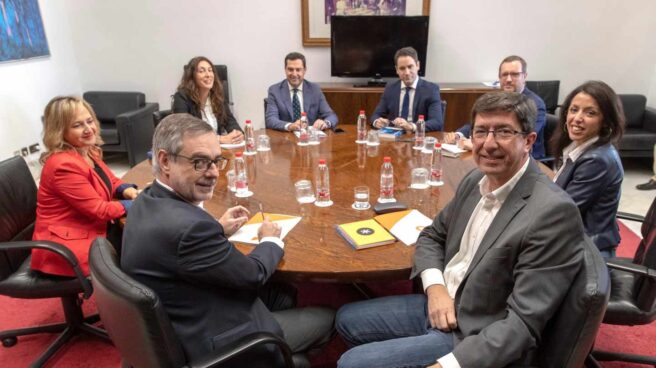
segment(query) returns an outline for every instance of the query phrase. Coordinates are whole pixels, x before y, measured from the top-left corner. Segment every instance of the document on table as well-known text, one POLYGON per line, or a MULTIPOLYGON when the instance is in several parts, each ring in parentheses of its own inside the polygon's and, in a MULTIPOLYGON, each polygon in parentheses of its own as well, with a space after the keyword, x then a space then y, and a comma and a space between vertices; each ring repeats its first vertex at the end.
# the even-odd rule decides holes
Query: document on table
POLYGON ((221 142, 220 147, 226 149, 231 149, 235 148, 244 147, 245 145, 245 141, 242 141, 242 142, 235 144, 226 143, 222 143, 221 142))
MULTIPOLYGON (((257 233, 263 221, 263 217, 262 212, 258 212, 245 224, 228 239, 231 241, 252 244, 259 244, 257 233)), ((302 217, 277 214, 266 213, 265 216, 268 216, 271 221, 281 225, 281 234, 280 239, 284 239, 287 234, 296 226, 302 217)))
MULTIPOLYGON (((317 137, 326 137, 327 135, 326 133, 320 130, 317 130, 317 137)), ((300 136, 300 132, 301 131, 297 130, 293 132, 298 139, 300 136)))

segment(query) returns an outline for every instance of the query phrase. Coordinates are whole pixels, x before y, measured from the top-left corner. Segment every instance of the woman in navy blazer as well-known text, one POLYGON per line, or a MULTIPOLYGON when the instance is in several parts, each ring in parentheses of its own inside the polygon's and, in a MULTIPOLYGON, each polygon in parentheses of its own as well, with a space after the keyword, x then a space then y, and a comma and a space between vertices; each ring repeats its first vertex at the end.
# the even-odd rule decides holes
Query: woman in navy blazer
POLYGON ((227 144, 235 144, 243 142, 243 132, 229 108, 224 96, 223 87, 215 74, 214 65, 207 57, 199 56, 191 59, 184 69, 182 78, 176 92, 173 97, 172 109, 173 113, 188 113, 206 122, 213 127, 219 136, 220 143, 227 144))
POLYGON ((553 180, 568 193, 579 207, 586 233, 593 241, 605 258, 614 257, 620 238, 616 217, 621 191, 621 185, 623 178, 623 168, 617 151, 613 145, 622 137, 625 121, 622 105, 612 88, 600 81, 588 81, 575 89, 567 96, 560 110, 560 119, 557 131, 552 142, 556 152, 556 161, 561 164, 553 180))
MULTIPOLYGON (((88 276, 88 254, 91 243, 96 237, 106 237, 109 221, 122 217, 137 194, 136 186, 124 183, 114 175, 102 160, 102 152, 99 147, 102 143, 100 136, 98 121, 90 105, 81 99, 74 97, 56 97, 47 104, 44 114, 44 144, 47 150, 41 159, 44 164, 37 196, 37 209, 33 240, 47 240, 56 242, 66 246, 75 254, 84 273, 88 276)), ((65 276, 75 276, 73 270, 66 261, 55 253, 35 248, 32 252, 31 268, 46 273, 65 276)))

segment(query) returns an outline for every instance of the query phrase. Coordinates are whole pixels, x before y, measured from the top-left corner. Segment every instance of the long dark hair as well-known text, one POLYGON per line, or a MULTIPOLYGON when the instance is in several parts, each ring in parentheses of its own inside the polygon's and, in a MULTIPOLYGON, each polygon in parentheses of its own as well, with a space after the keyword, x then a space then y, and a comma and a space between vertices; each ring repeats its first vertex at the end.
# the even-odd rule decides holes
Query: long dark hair
POLYGON ((578 93, 584 93, 594 98, 601 111, 602 117, 602 125, 600 129, 598 141, 593 146, 601 146, 610 143, 616 144, 623 135, 625 120, 622 104, 617 95, 612 88, 602 81, 588 81, 574 89, 566 98, 560 108, 559 119, 558 125, 552 138, 550 143, 553 148, 557 164, 562 158, 562 150, 572 142, 566 129, 567 114, 573 99, 578 93))
POLYGON ((199 56, 192 58, 184 68, 184 71, 179 85, 177 91, 182 93, 189 97, 196 105, 199 110, 201 105, 199 90, 195 82, 194 76, 199 63, 202 61, 209 63, 214 74, 214 79, 213 84, 210 90, 209 95, 213 111, 220 123, 226 119, 226 112, 224 106, 224 93, 222 85, 219 81, 219 77, 216 70, 214 68, 214 64, 207 58, 203 56, 199 56))

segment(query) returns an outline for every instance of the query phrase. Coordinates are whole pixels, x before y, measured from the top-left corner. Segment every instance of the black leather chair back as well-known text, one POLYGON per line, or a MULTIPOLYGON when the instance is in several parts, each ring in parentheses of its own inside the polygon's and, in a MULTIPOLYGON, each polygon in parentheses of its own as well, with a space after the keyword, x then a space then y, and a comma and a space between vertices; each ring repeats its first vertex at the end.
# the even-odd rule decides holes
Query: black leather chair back
POLYGON ((119 267, 114 247, 105 238, 97 238, 93 243, 90 251, 89 260, 93 287, 99 313, 109 335, 121 354, 124 366, 130 366, 142 368, 157 367, 185 367, 186 360, 181 346, 174 332, 170 321, 158 296, 149 288, 138 282, 123 272, 119 267))
MULTIPOLYGON (((0 162, 0 242, 31 240, 36 213, 36 200, 37 188, 35 182, 27 165, 22 157, 16 156, 0 162)), ((30 253, 30 250, 3 250, 0 244, 0 280, 3 280, 11 274, 16 271, 30 253)))
MULTIPOLYGON (((647 267, 652 270, 656 269, 656 197, 651 205, 641 227, 641 233, 643 238, 638 247, 634 256, 633 263, 647 267)), ((656 312, 656 282, 653 278, 637 275, 636 278, 633 292, 635 296, 636 304, 642 311, 652 315, 656 312)))
POLYGON ((89 103, 93 108, 100 123, 113 123, 117 116, 126 112, 136 110, 145 105, 145 94, 138 92, 124 92, 91 91, 83 93, 83 99, 89 103))
POLYGON ((172 114, 172 110, 168 109, 169 110, 163 110, 155 111, 153 114, 154 125, 156 128, 158 124, 166 117, 171 114, 172 114))
POLYGON ((547 325, 543 333, 539 349, 540 368, 577 368, 582 367, 593 345, 599 327, 605 312, 610 293, 610 282, 607 268, 604 261, 593 243, 586 238, 584 253, 584 261, 581 269, 572 284, 559 309, 547 325))
POLYGON ((535 93, 543 99, 547 112, 554 115, 556 109, 558 106, 559 89, 560 81, 558 80, 551 80, 547 81, 526 81, 526 87, 535 93))
POLYGON ((622 104, 626 120, 625 127, 628 128, 642 128, 643 122, 643 118, 644 112, 646 108, 646 103, 647 99, 644 95, 636 94, 619 94, 618 96, 622 104))

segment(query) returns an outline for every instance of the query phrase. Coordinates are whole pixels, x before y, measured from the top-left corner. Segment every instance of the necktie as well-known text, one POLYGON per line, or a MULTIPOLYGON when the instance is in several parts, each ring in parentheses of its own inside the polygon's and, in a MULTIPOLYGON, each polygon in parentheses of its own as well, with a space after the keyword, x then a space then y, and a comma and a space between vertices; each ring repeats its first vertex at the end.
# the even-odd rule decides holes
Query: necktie
POLYGON ((294 88, 296 89, 293 89, 293 98, 292 102, 293 112, 293 121, 297 121, 301 116, 301 109, 300 102, 298 96, 298 89, 294 88))
POLYGON ((409 108, 409 93, 412 88, 410 87, 405 87, 405 92, 402 103, 401 115, 400 116, 404 119, 408 120, 409 108))

